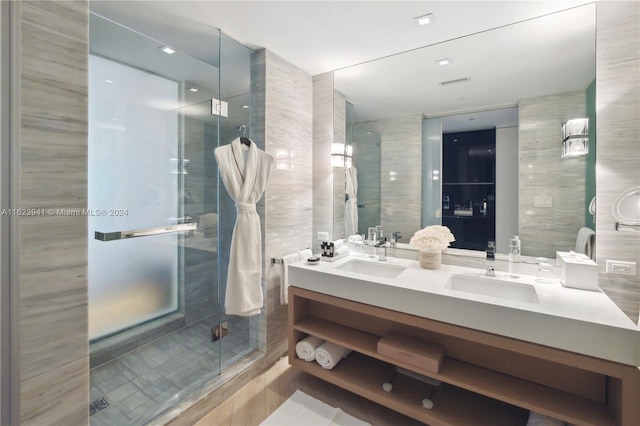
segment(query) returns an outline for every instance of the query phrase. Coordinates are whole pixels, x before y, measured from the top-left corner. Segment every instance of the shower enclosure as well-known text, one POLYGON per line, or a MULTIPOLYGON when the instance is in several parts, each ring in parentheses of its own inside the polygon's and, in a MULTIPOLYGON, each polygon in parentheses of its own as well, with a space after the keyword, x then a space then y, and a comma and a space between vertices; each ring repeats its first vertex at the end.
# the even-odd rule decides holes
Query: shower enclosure
POLYGON ((228 252, 235 216, 234 204, 219 181, 213 149, 238 137, 242 125, 250 135, 250 68, 253 51, 215 30, 207 29, 211 36, 193 43, 211 43, 207 53, 196 59, 165 40, 156 40, 92 13, 90 19, 89 97, 89 242, 89 334, 91 342, 91 424, 143 424, 186 398, 196 389, 218 378, 221 370, 258 348, 258 319, 224 315, 224 298, 228 252))

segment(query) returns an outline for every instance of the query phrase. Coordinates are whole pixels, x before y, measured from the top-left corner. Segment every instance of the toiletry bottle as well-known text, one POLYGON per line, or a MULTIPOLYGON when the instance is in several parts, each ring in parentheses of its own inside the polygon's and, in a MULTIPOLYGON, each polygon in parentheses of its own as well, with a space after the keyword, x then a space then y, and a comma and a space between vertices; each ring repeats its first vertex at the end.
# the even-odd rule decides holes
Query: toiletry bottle
POLYGON ((486 267, 486 276, 495 276, 495 241, 488 241, 486 252, 486 261, 485 259, 486 267))
POLYGON ((518 278, 520 273, 520 260, 521 246, 519 238, 520 236, 516 235, 511 238, 509 246, 509 275, 514 278, 518 278))

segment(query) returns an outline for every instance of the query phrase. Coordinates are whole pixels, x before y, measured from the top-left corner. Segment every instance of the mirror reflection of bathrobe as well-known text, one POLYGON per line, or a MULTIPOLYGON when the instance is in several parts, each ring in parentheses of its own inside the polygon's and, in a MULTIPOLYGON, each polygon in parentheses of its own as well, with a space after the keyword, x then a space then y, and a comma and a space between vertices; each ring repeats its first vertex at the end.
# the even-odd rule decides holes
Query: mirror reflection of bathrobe
POLYGON ((248 316, 259 314, 263 304, 263 294, 261 285, 262 269, 261 232, 260 219, 256 211, 256 204, 262 196, 272 171, 274 160, 272 156, 257 148, 255 143, 251 142, 249 147, 241 143, 240 138, 236 138, 231 144, 218 147, 214 152, 222 180, 226 189, 236 205, 237 217, 232 236, 225 299, 225 309, 227 314, 248 316))

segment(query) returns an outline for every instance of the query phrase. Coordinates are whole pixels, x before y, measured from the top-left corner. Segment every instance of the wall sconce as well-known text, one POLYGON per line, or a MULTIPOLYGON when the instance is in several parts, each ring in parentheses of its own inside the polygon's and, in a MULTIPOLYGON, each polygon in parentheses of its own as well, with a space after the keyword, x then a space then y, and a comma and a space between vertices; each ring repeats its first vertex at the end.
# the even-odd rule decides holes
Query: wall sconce
POLYGON ((277 148, 275 152, 276 164, 276 170, 293 170, 293 159, 294 157, 292 149, 284 148, 277 148))
POLYGON ((352 145, 347 145, 343 143, 333 143, 332 148, 331 163, 333 167, 341 167, 352 168, 352 161, 353 149, 352 145))
POLYGON ((587 155, 589 151, 588 138, 588 118, 581 118, 577 119, 573 119, 562 123, 562 151, 561 158, 567 158, 587 155))

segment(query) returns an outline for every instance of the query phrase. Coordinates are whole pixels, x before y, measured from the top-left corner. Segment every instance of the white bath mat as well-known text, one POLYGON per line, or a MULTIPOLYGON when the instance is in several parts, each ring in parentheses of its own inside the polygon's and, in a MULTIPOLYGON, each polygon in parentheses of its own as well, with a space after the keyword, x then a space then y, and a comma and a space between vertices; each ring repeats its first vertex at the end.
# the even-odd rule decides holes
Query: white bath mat
POLYGON ((259 425, 264 426, 371 426, 370 424, 362 421, 346 413, 339 408, 335 408, 298 390, 259 425))

